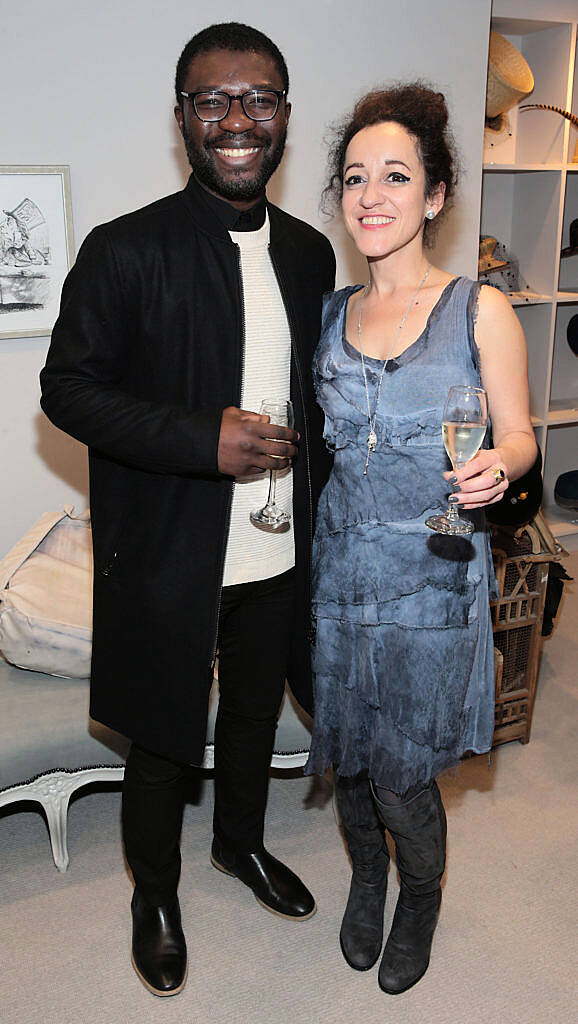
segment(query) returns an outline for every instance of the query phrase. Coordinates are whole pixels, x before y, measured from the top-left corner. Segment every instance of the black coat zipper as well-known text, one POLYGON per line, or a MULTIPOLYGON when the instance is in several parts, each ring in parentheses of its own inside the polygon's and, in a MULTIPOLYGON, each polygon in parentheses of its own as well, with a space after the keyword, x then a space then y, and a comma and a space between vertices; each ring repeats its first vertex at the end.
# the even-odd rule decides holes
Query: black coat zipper
POLYGON ((312 591, 312 575, 313 571, 312 558, 313 532, 313 508, 310 460, 309 435, 303 378, 295 339, 296 335, 295 323, 291 314, 291 308, 280 272, 270 245, 269 246, 269 254, 284 305, 290 330, 291 348, 295 364, 303 414, 305 452, 307 481, 309 501, 308 506, 309 541, 308 555, 309 563, 308 586, 308 604, 311 605, 312 591))
MULTIPOLYGON (((221 551, 218 581, 218 594, 214 630, 214 636, 210 661, 210 669, 213 671, 216 659, 218 640, 219 622, 222 592, 222 585, 226 552, 230 525, 234 488, 234 480, 229 489, 226 508, 225 527, 221 551)), ((237 406, 241 407, 244 383, 246 328, 240 245, 234 244, 237 251, 238 280, 239 288, 238 295, 240 303, 241 321, 241 369, 237 399, 237 406)))
POLYGON ((129 516, 130 508, 128 498, 126 506, 121 518, 121 522, 116 534, 113 544, 111 546, 111 552, 104 565, 98 570, 101 575, 107 577, 113 575, 117 565, 118 553, 125 536, 129 520, 129 516))

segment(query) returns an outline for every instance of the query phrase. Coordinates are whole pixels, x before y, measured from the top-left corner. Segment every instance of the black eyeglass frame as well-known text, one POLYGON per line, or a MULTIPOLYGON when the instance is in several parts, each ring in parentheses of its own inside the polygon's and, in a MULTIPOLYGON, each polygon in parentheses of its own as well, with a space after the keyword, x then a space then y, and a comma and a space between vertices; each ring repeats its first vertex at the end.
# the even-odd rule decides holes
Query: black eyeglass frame
POLYGON ((232 100, 239 100, 241 104, 245 116, 258 123, 269 121, 275 118, 278 113, 281 99, 287 95, 287 90, 279 90, 269 88, 265 89, 251 89, 241 94, 232 95, 223 90, 217 90, 205 89, 192 92, 181 91, 181 95, 191 101, 195 115, 204 123, 218 123, 227 117, 230 111, 232 100), (245 106, 245 97, 256 94, 263 93, 274 94, 277 101, 277 105, 273 114, 264 118, 256 118, 249 114, 245 106), (200 95, 217 95, 226 97, 228 102, 226 111, 218 118, 207 120, 199 114, 196 105, 196 97, 200 95))

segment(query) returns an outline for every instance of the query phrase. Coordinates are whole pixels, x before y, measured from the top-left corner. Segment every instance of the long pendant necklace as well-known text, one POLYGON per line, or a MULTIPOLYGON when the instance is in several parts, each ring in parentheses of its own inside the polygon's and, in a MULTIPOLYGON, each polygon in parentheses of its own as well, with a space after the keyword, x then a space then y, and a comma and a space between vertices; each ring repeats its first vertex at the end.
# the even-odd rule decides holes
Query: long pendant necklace
POLYGON ((367 294, 370 286, 370 281, 365 287, 360 299, 357 329, 358 342, 361 358, 367 403, 369 432, 366 442, 367 446, 367 453, 363 475, 367 475, 370 457, 375 450, 378 440, 375 428, 382 384, 386 368, 416 297, 424 284, 431 270, 431 264, 428 263, 426 271, 411 298, 400 323, 383 365, 378 383, 373 415, 371 411, 369 392, 365 362, 361 337, 362 311, 363 301, 367 294))

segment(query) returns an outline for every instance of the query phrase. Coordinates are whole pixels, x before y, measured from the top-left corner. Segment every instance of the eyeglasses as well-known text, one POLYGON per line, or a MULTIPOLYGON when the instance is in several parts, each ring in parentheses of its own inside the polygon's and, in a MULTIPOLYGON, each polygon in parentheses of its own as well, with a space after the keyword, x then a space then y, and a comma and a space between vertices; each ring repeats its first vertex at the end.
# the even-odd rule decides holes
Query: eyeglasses
POLYGON ((198 118, 205 122, 218 122, 227 117, 233 100, 240 100, 245 116, 255 121, 267 121, 272 119, 276 116, 279 106, 280 99, 286 95, 286 91, 253 89, 238 95, 231 95, 226 92, 217 90, 190 92, 181 91, 181 95, 192 102, 194 111, 198 118))

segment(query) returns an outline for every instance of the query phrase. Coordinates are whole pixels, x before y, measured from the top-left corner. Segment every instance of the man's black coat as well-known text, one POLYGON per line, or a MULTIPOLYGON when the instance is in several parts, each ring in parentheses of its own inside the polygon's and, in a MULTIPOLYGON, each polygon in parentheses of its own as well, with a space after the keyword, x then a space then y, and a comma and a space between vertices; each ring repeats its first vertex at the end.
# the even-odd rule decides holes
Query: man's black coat
MULTIPOLYGON (((217 451, 222 408, 240 403, 244 334, 239 248, 188 185, 185 190, 95 229, 85 241, 64 286, 60 313, 42 375, 42 408, 57 426, 89 446, 91 507, 95 563, 91 716, 160 754, 194 764, 202 761, 224 556, 233 482, 217 471, 217 451)), ((329 466, 322 439, 322 415, 315 401, 310 368, 319 333, 322 294, 333 288, 335 264, 331 246, 320 233, 269 204, 271 255, 288 316, 292 339, 291 392, 301 444, 294 466, 294 517, 298 611, 289 680, 303 706, 312 705, 308 645, 311 538, 314 512, 329 466)))

